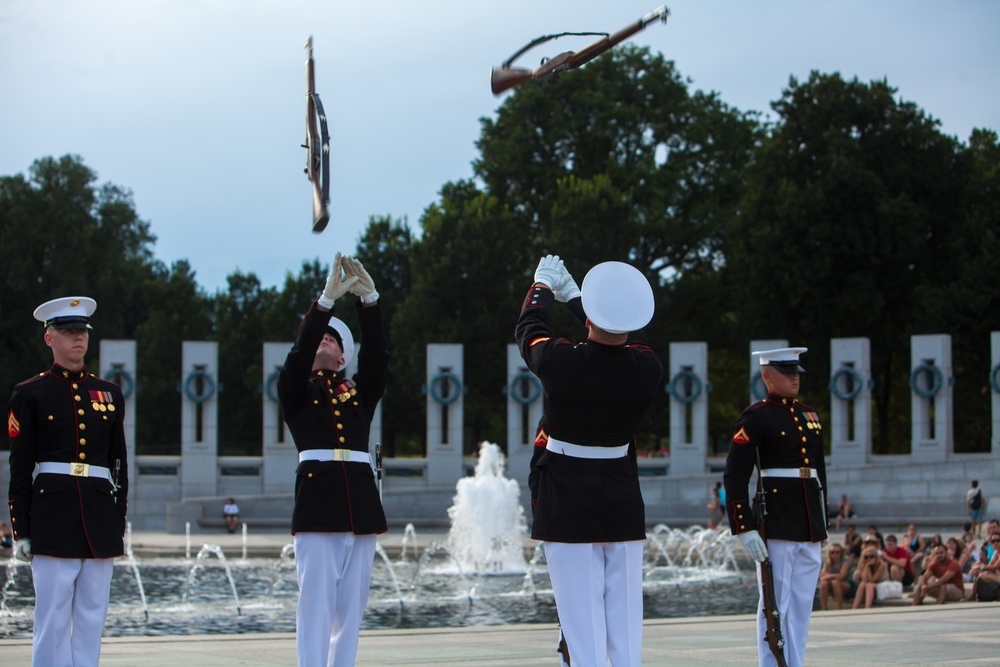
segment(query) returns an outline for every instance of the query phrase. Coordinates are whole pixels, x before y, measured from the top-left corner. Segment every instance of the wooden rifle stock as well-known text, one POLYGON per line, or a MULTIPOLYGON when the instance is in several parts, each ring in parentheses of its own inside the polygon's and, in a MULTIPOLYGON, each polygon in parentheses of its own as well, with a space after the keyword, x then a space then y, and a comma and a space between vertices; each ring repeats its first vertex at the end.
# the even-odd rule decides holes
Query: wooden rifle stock
POLYGON ((578 33, 563 33, 539 39, 520 51, 498 68, 493 68, 491 74, 491 90, 495 96, 530 79, 540 80, 552 83, 561 72, 577 68, 599 56, 643 29, 651 22, 658 19, 666 22, 669 12, 664 5, 644 16, 634 23, 589 45, 579 52, 565 52, 543 62, 539 68, 532 70, 521 68, 511 68, 510 65, 514 59, 535 44, 567 34, 580 34, 578 33))
POLYGON ((495 95, 512 88, 527 80, 532 79, 554 82, 559 73, 577 66, 571 64, 577 55, 573 52, 565 52, 545 61, 537 70, 530 70, 523 68, 493 68, 491 78, 491 89, 495 95))
MULTIPOLYGON (((768 557, 760 565, 761 594, 763 611, 766 623, 766 640, 770 650, 776 660, 778 667, 788 667, 784 655, 783 648, 785 643, 783 638, 773 579, 773 567, 768 557)), ((757 494, 757 505, 755 509, 757 530, 766 545, 766 526, 765 522, 766 510, 764 492, 761 488, 757 494)))

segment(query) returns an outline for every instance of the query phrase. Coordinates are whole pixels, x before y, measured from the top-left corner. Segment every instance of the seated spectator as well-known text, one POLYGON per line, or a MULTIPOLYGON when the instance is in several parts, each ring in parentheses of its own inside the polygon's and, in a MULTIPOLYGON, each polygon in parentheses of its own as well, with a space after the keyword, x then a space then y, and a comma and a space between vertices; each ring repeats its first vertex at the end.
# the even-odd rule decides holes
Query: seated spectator
POLYGON ((974 578, 971 573, 971 569, 976 563, 985 562, 983 550, 981 550, 972 537, 970 532, 964 536, 965 540, 965 546, 963 553, 965 560, 962 564, 963 568, 963 580, 967 583, 972 583, 974 578))
POLYGON ((903 543, 911 555, 911 560, 915 565, 925 554, 927 546, 923 537, 918 534, 915 524, 909 524, 903 539, 903 543))
POLYGON ((820 574, 820 602, 822 610, 827 610, 830 596, 834 598, 835 609, 839 610, 843 609, 843 602, 845 598, 849 598, 856 586, 855 582, 848 577, 850 564, 850 557, 844 557, 844 548, 837 544, 833 544, 828 548, 827 557, 820 574))
POLYGON ((839 531, 841 521, 855 516, 852 504, 848 499, 846 494, 840 498, 835 515, 835 530, 839 531))
POLYGON ((871 608, 876 599, 877 584, 882 581, 887 580, 888 572, 886 565, 879 557, 879 548, 870 539, 868 544, 863 549, 860 563, 855 571, 853 577, 859 583, 854 599, 853 608, 857 610, 860 606, 863 599, 866 608, 871 608))
POLYGON ((992 560, 995 550, 989 539, 993 534, 1000 531, 1000 520, 994 518, 989 520, 987 524, 986 534, 988 538, 984 544, 986 551, 987 561, 992 560))
POLYGON ((944 604, 947 600, 956 601, 964 598, 964 584, 961 574, 961 570, 957 562, 948 556, 946 548, 943 544, 936 544, 932 548, 925 570, 918 580, 913 593, 913 605, 921 605, 925 596, 930 596, 935 598, 939 604, 944 604))
POLYGON ((964 572, 966 567, 966 564, 969 560, 969 554, 966 552, 964 540, 960 540, 955 537, 951 537, 946 540, 945 547, 950 557, 957 561, 964 572))
POLYGON ((943 538, 940 534, 935 534, 927 544, 922 556, 918 559, 914 557, 913 562, 914 568, 919 569, 921 572, 925 570, 932 560, 932 552, 935 546, 945 546, 943 538))
POLYGON ((875 538, 877 542, 879 549, 883 549, 885 546, 884 540, 882 534, 880 533, 875 525, 869 525, 866 533, 863 538, 870 536, 875 538))
POLYGON ((861 551, 861 536, 857 534, 854 524, 848 524, 845 532, 843 544, 845 551, 845 556, 849 559, 851 567, 855 567, 860 559, 861 551))
POLYGON ((223 510, 226 526, 229 533, 234 533, 239 526, 239 508, 234 499, 230 496, 227 500, 223 510))
POLYGON ((915 578, 910 555, 906 548, 899 545, 896 536, 891 534, 886 536, 885 541, 886 545, 884 550, 879 553, 889 569, 889 578, 894 581, 900 581, 904 587, 910 586, 915 578))
POLYGON ((882 546, 881 540, 877 537, 869 533, 867 533, 861 537, 861 549, 862 554, 866 548, 873 547, 877 550, 881 550, 882 546))
POLYGON ((970 592, 966 600, 972 600, 977 599, 978 586, 980 581, 995 584, 1000 583, 1000 531, 996 531, 989 535, 988 543, 993 547, 993 555, 989 560, 985 560, 975 564, 969 571, 973 578, 970 592))

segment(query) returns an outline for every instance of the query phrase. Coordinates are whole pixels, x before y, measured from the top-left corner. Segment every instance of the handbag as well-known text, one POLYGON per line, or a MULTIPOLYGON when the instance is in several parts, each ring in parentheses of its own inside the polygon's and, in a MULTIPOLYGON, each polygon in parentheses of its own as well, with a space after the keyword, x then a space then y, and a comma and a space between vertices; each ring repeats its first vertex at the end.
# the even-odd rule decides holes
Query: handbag
POLYGON ((881 601, 892 599, 902 598, 903 586, 902 582, 890 580, 879 582, 876 587, 876 600, 881 601))

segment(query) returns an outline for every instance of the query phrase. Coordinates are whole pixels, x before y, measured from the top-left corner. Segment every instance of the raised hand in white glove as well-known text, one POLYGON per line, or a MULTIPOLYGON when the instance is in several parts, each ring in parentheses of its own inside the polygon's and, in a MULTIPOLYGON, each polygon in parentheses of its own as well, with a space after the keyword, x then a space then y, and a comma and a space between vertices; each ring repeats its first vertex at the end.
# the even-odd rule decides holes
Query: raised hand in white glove
POLYGON ((578 285, 566 268, 563 261, 560 259, 559 264, 560 273, 559 284, 552 287, 556 301, 565 302, 581 296, 581 292, 578 285))
POLYGON ((18 560, 25 562, 30 562, 33 557, 30 538, 22 538, 15 541, 14 552, 14 557, 18 560))
POLYGON ((344 278, 343 273, 343 259, 339 251, 335 257, 334 263, 326 283, 323 293, 317 300, 318 304, 324 308, 328 309, 332 309, 336 299, 346 294, 358 279, 356 276, 344 278))
POLYGON ((560 266, 561 262, 560 258, 556 255, 547 255, 541 258, 534 272, 534 283, 541 283, 554 290, 557 285, 559 285, 562 279, 560 266))
POLYGON ((357 277, 357 280, 350 289, 352 293, 360 297, 362 302, 368 304, 373 303, 378 300, 379 294, 370 275, 365 269, 361 261, 347 255, 343 260, 344 273, 348 278, 357 277))
POLYGON ((744 548, 752 558, 759 562, 766 560, 768 556, 766 546, 758 531, 753 530, 745 532, 741 532, 738 536, 744 548))

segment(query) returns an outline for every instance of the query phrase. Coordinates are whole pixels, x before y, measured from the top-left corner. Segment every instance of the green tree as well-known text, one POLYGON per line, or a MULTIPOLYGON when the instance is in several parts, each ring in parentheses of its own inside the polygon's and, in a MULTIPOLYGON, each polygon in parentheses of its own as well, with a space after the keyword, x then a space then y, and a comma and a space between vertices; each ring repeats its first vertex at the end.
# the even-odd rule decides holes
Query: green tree
POLYGON ((749 183, 740 216, 731 217, 726 240, 728 278, 731 292, 741 306, 739 316, 746 339, 779 337, 808 347, 810 401, 820 406, 829 368, 829 338, 866 335, 872 341, 877 453, 904 452, 910 441, 901 417, 908 408, 908 398, 901 393, 901 381, 909 375, 909 335, 921 332, 926 306, 918 297, 920 286, 951 283, 957 276, 959 256, 953 252, 961 239, 954 222, 966 172, 957 141, 939 132, 937 123, 912 103, 896 100, 896 91, 883 80, 868 84, 814 72, 803 84, 792 78, 781 99, 772 105, 779 118, 748 171, 749 183))
POLYGON ((957 451, 989 452, 991 445, 991 424, 984 416, 990 413, 992 389, 988 372, 997 363, 990 355, 990 334, 998 328, 995 313, 1000 312, 1000 274, 996 269, 996 259, 1000 254, 1000 147, 994 130, 973 130, 962 157, 968 176, 963 179, 963 195, 957 199, 952 221, 955 227, 953 245, 938 249, 940 254, 951 253, 957 266, 953 281, 923 284, 918 288, 917 301, 925 305, 920 312, 930 330, 950 333, 952 337, 952 364, 955 378, 954 397, 955 446, 957 451))
POLYGON ((13 385, 46 367, 52 356, 42 340, 41 325, 32 318, 34 308, 48 299, 72 295, 87 295, 98 301, 88 362, 96 369, 100 338, 132 338, 140 321, 142 309, 141 285, 150 272, 152 236, 147 223, 139 219, 129 190, 110 184, 96 185, 97 175, 76 156, 58 158, 43 158, 33 162, 27 174, 0 177, 0 271, 5 289, 0 292, 0 331, 4 343, 0 350, 0 364, 8 393, 13 385))

